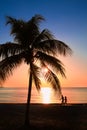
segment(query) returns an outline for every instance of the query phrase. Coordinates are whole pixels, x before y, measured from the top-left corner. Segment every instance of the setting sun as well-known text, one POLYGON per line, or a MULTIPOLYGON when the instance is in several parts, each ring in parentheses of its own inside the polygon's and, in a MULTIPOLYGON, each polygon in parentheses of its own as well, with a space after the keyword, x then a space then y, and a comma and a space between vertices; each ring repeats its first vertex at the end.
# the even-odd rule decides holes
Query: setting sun
POLYGON ((45 67, 43 67, 42 72, 42 74, 46 74, 48 71, 49 70, 45 67))
POLYGON ((41 88, 42 101, 43 103, 47 104, 51 102, 51 88, 49 88, 43 87, 45 88, 41 88))

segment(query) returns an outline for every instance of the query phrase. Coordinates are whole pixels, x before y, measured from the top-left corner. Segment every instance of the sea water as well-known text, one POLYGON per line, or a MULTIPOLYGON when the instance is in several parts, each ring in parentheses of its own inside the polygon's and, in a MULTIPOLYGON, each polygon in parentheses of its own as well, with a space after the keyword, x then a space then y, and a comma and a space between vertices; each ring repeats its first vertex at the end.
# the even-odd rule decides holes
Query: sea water
MULTIPOLYGON (((1 88, 0 89, 0 103, 26 103, 27 101, 27 96, 28 92, 27 88, 7 88, 3 87, 1 88)), ((87 88, 85 87, 69 87, 65 88, 62 88, 62 94, 65 96, 67 96, 67 102, 70 103, 87 103, 87 88)), ((60 98, 58 94, 55 94, 55 93, 52 89, 50 94, 49 97, 45 97, 48 95, 47 93, 43 95, 41 92, 37 93, 39 92, 35 89, 33 89, 31 93, 31 103, 46 103, 42 100, 45 98, 49 98, 50 99, 48 103, 61 103, 61 102, 60 98)))

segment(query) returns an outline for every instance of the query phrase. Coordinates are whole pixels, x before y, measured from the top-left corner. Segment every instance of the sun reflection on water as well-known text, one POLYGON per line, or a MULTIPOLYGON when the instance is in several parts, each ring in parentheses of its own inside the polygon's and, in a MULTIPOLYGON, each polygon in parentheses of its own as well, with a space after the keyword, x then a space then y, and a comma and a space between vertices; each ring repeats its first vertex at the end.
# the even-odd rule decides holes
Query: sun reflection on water
POLYGON ((42 101, 44 104, 49 104, 51 101, 51 88, 45 87, 43 88, 41 88, 42 101))

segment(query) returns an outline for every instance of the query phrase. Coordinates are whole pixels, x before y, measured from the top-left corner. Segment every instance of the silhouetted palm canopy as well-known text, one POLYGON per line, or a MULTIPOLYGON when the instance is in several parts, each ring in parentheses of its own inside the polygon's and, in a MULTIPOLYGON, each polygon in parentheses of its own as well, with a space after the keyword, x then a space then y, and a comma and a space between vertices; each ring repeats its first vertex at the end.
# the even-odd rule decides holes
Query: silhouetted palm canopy
MULTIPOLYGON (((37 89, 39 90, 41 85, 40 74, 42 68, 45 67, 48 69, 48 72, 44 75, 47 82, 49 82, 55 90, 59 90, 60 94, 61 93, 60 84, 58 77, 58 74, 60 74, 65 77, 65 71, 64 67, 62 63, 58 58, 57 53, 62 55, 66 56, 66 54, 71 53, 71 50, 68 45, 67 45, 63 42, 59 40, 56 40, 49 30, 47 29, 45 29, 41 31, 39 27, 39 23, 45 19, 40 15, 36 15, 29 20, 30 21, 18 20, 16 19, 11 17, 7 17, 7 24, 10 24, 11 26, 11 35, 13 35, 14 39, 14 41, 13 42, 9 42, 0 45, 0 82, 2 82, 8 78, 12 73, 15 68, 23 62, 24 62, 27 64, 29 64, 30 75, 31 79, 29 79, 29 84, 31 84, 29 87, 32 86, 32 80, 32 78, 34 82, 37 89)), ((31 89, 30 90, 31 92, 31 89)))

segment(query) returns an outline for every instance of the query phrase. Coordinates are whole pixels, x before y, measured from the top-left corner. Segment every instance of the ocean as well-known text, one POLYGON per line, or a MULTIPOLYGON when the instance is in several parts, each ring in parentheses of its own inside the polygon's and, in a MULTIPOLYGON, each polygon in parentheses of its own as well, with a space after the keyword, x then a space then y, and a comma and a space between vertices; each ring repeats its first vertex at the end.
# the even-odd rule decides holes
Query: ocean
MULTIPOLYGON (((3 87, 1 88, 0 89, 0 103, 26 103, 27 99, 27 88, 7 88, 3 87)), ((59 97, 57 92, 56 94, 53 90, 46 87, 46 89, 44 88, 40 90, 42 91, 38 93, 38 92, 35 88, 33 89, 32 90, 31 103, 61 103, 60 97, 59 97)), ((62 94, 65 96, 67 96, 67 103, 87 103, 87 88, 85 87, 68 87, 66 88, 62 88, 62 94)))

